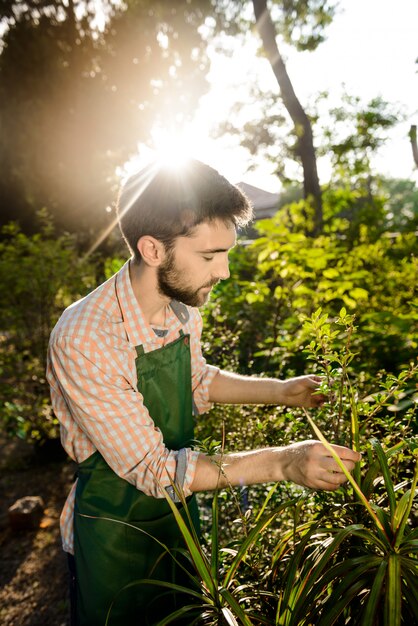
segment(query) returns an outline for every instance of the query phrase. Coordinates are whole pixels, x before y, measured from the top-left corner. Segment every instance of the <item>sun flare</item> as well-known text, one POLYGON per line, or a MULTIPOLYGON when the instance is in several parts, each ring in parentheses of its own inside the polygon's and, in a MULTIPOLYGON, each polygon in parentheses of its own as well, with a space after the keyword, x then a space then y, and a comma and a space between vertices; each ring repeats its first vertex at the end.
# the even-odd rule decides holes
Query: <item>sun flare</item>
POLYGON ((179 132, 173 132, 158 129, 153 132, 153 138, 155 158, 158 163, 165 167, 176 170, 182 170, 190 159, 195 158, 194 149, 195 140, 192 139, 191 133, 187 131, 179 132))

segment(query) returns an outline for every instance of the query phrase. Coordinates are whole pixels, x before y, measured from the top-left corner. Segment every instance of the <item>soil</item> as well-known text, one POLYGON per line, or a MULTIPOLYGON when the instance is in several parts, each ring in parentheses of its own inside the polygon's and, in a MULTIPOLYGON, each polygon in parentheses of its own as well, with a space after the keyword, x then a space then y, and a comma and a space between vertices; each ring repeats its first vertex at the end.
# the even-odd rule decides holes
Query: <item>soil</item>
POLYGON ((0 437, 0 625, 5 626, 69 626, 69 601, 66 557, 61 547, 59 528, 59 516, 74 477, 75 465, 63 456, 62 449, 37 449, 21 441, 9 440, 0 437), (8 508, 18 499, 25 496, 41 496, 44 504, 44 515, 36 529, 14 531, 8 522, 8 508))

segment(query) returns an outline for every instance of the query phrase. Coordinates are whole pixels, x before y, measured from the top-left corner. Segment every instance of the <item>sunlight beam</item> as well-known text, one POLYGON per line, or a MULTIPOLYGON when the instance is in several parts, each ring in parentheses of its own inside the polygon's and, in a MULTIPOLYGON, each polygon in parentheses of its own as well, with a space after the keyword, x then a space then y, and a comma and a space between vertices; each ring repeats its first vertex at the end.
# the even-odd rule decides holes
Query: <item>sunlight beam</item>
MULTIPOLYGON (((140 174, 139 185, 135 185, 135 189, 128 201, 126 207, 120 215, 121 218, 131 207, 137 199, 145 190, 153 179, 158 169, 158 163, 153 163, 153 164, 143 169, 138 175, 140 174)), ((111 233, 119 221, 119 217, 115 216, 113 220, 99 236, 81 259, 81 262, 86 261, 91 255, 111 233)), ((122 182, 125 184, 126 180, 122 182)))

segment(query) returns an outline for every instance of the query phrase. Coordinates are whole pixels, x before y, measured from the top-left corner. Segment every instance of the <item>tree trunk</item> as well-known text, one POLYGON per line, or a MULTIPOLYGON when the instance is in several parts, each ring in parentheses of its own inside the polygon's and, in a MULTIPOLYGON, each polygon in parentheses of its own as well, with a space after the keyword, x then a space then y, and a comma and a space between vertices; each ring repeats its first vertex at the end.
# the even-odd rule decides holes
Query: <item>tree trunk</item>
POLYGON ((297 149, 302 164, 304 180, 304 198, 313 204, 314 212, 314 225, 310 234, 317 235, 322 231, 323 222, 322 197, 317 170, 315 149, 313 143, 313 135, 310 121, 299 101, 295 93, 284 63, 279 51, 276 40, 276 30, 268 10, 266 0, 252 0, 257 27, 267 56, 279 85, 284 104, 294 124, 298 140, 297 149))
POLYGON ((411 144, 413 156, 413 159, 416 167, 418 168, 418 154, 417 133, 417 126, 415 125, 411 125, 409 133, 411 144))

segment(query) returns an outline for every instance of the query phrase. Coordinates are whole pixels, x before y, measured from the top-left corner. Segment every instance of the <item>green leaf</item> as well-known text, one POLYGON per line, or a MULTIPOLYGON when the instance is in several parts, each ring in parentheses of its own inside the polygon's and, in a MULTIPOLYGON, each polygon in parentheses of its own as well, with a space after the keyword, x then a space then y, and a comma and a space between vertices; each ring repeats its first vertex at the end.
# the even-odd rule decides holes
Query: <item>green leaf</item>
MULTIPOLYGON (((258 521, 262 516, 270 500, 274 494, 277 490, 279 483, 277 482, 270 488, 268 493, 256 517, 256 521, 258 521)), ((296 501, 292 500, 287 502, 288 505, 292 504, 296 501)))
POLYGON ((392 529, 389 516, 387 512, 382 508, 375 504, 376 503, 371 502, 370 505, 377 517, 381 523, 381 525, 384 529, 386 536, 391 537, 392 533, 392 529))
POLYGON ((357 598, 360 592, 364 589, 367 584, 367 579, 360 579, 354 583, 347 589, 345 590, 344 594, 338 589, 338 593, 333 594, 325 604, 324 609, 324 613, 319 622, 318 621, 318 626, 331 626, 335 624, 336 620, 353 599, 357 598), (330 607, 328 610, 328 603, 330 607))
POLYGON ((158 623, 158 626, 163 626, 171 622, 174 617, 186 614, 192 610, 200 609, 208 599, 203 594, 182 586, 160 580, 146 579, 139 579, 129 583, 121 588, 113 599, 106 616, 106 618, 104 626, 108 626, 114 604, 118 596, 127 589, 137 587, 142 584, 162 587, 178 593, 184 593, 198 599, 199 603, 194 605, 184 606, 178 611, 168 616, 158 623))
POLYGON ((373 510, 370 502, 366 498, 358 485, 346 468, 339 457, 334 450, 332 446, 323 435, 312 419, 308 412, 304 409, 305 416, 312 427, 316 435, 330 453, 352 486, 355 492, 369 513, 369 514, 375 523, 377 527, 382 533, 382 537, 389 542, 389 540, 384 526, 373 510))
POLYGON ((218 593, 217 586, 211 575, 211 569, 206 557, 203 552, 196 534, 195 531, 191 532, 180 513, 177 507, 167 494, 166 499, 173 513, 179 528, 181 532, 197 572, 201 577, 213 599, 216 598, 218 593))
POLYGON ((400 499, 397 504, 396 509, 393 516, 392 523, 392 528, 394 533, 396 534, 403 520, 404 516, 407 511, 411 492, 411 490, 407 490, 400 499))
POLYGON ((406 571, 402 571, 402 575, 404 583, 403 587, 403 591, 407 604, 412 614, 415 618, 415 622, 418 623, 418 600, 416 591, 417 579, 417 569, 415 568, 414 574, 410 574, 406 571))
POLYGON ((239 626, 239 625, 229 608, 225 607, 224 607, 221 612, 228 626, 239 626))
POLYGON ((383 560, 378 568, 371 588, 361 620, 361 625, 368 626, 375 623, 375 617, 379 604, 379 602, 384 590, 383 586, 384 584, 388 564, 387 560, 383 560))
POLYGON ((409 496, 408 502, 404 511, 402 519, 400 521, 394 545, 395 549, 399 548, 400 545, 403 539, 404 533, 405 528, 414 502, 417 486, 418 480, 418 458, 415 464, 414 474, 410 491, 409 496))
POLYGON ((400 557, 396 554, 390 554, 388 561, 388 569, 387 584, 385 596, 384 614, 385 626, 400 626, 402 617, 401 608, 402 599, 401 588, 401 576, 400 557))
POLYGON ((324 277, 331 279, 339 277, 339 271, 334 268, 326 268, 322 273, 324 277))
MULTIPOLYGON (((320 615, 328 615, 328 607, 331 607, 332 613, 334 603, 338 601, 340 597, 347 597, 353 585, 357 584, 358 579, 368 580, 372 577, 373 572, 381 562, 381 558, 369 554, 363 556, 345 560, 336 564, 325 572, 319 579, 306 598, 306 604, 304 608, 309 611, 309 606, 320 608, 324 602, 324 612, 320 615), (331 596, 327 599, 328 589, 332 590, 331 596)), ((315 608, 309 612, 309 618, 313 623, 317 622, 315 608)), ((299 612, 299 617, 303 618, 303 613, 299 612)), ((341 606, 341 611, 346 607, 341 606)), ((364 587, 367 588, 366 582, 364 587)))
MULTIPOLYGON (((290 593, 287 601, 284 597, 284 605, 292 607, 291 609, 293 617, 301 619, 306 612, 315 600, 315 585, 316 581, 320 581, 322 574, 330 565, 332 557, 337 551, 343 541, 355 531, 361 529, 361 525, 351 525, 346 528, 339 530, 319 558, 315 559, 311 557, 309 560, 309 568, 307 572, 300 576, 297 586, 287 590, 290 593), (297 599, 292 601, 292 595, 297 594, 297 599)), ((365 566, 367 570, 370 565, 366 562, 365 566)), ((322 583, 318 582, 321 589, 322 583)))
POLYGON ((349 295, 356 301, 369 299, 368 298, 369 294, 368 291, 362 288, 357 287, 349 291, 349 295))
POLYGON ((219 521, 218 494, 218 488, 214 494, 212 502, 212 520, 211 543, 211 573, 212 579, 218 583, 219 565, 219 521))
POLYGON ((253 626, 251 621, 232 594, 225 588, 220 588, 220 594, 234 611, 237 617, 241 620, 242 626, 253 626))
POLYGON ((380 465, 384 480, 389 502, 390 512, 390 516, 392 520, 396 507, 396 500, 393 482, 391 478, 389 467, 387 462, 387 458, 380 443, 376 438, 371 438, 371 444, 376 453, 380 465))
MULTIPOLYGON (((172 613, 162 620, 158 622, 155 626, 167 626, 175 622, 179 618, 184 617, 191 612, 193 613, 193 618, 197 608, 203 611, 205 605, 187 605, 189 606, 184 606, 177 610, 172 613)), ((192 622, 195 623, 195 620, 192 622)))
POLYGON ((226 589, 230 585, 237 569, 241 562, 246 556, 253 545, 258 539, 261 534, 287 505, 287 503, 284 503, 277 509, 270 513, 265 517, 260 519, 240 545, 236 555, 232 562, 227 569, 223 583, 223 585, 226 589))

